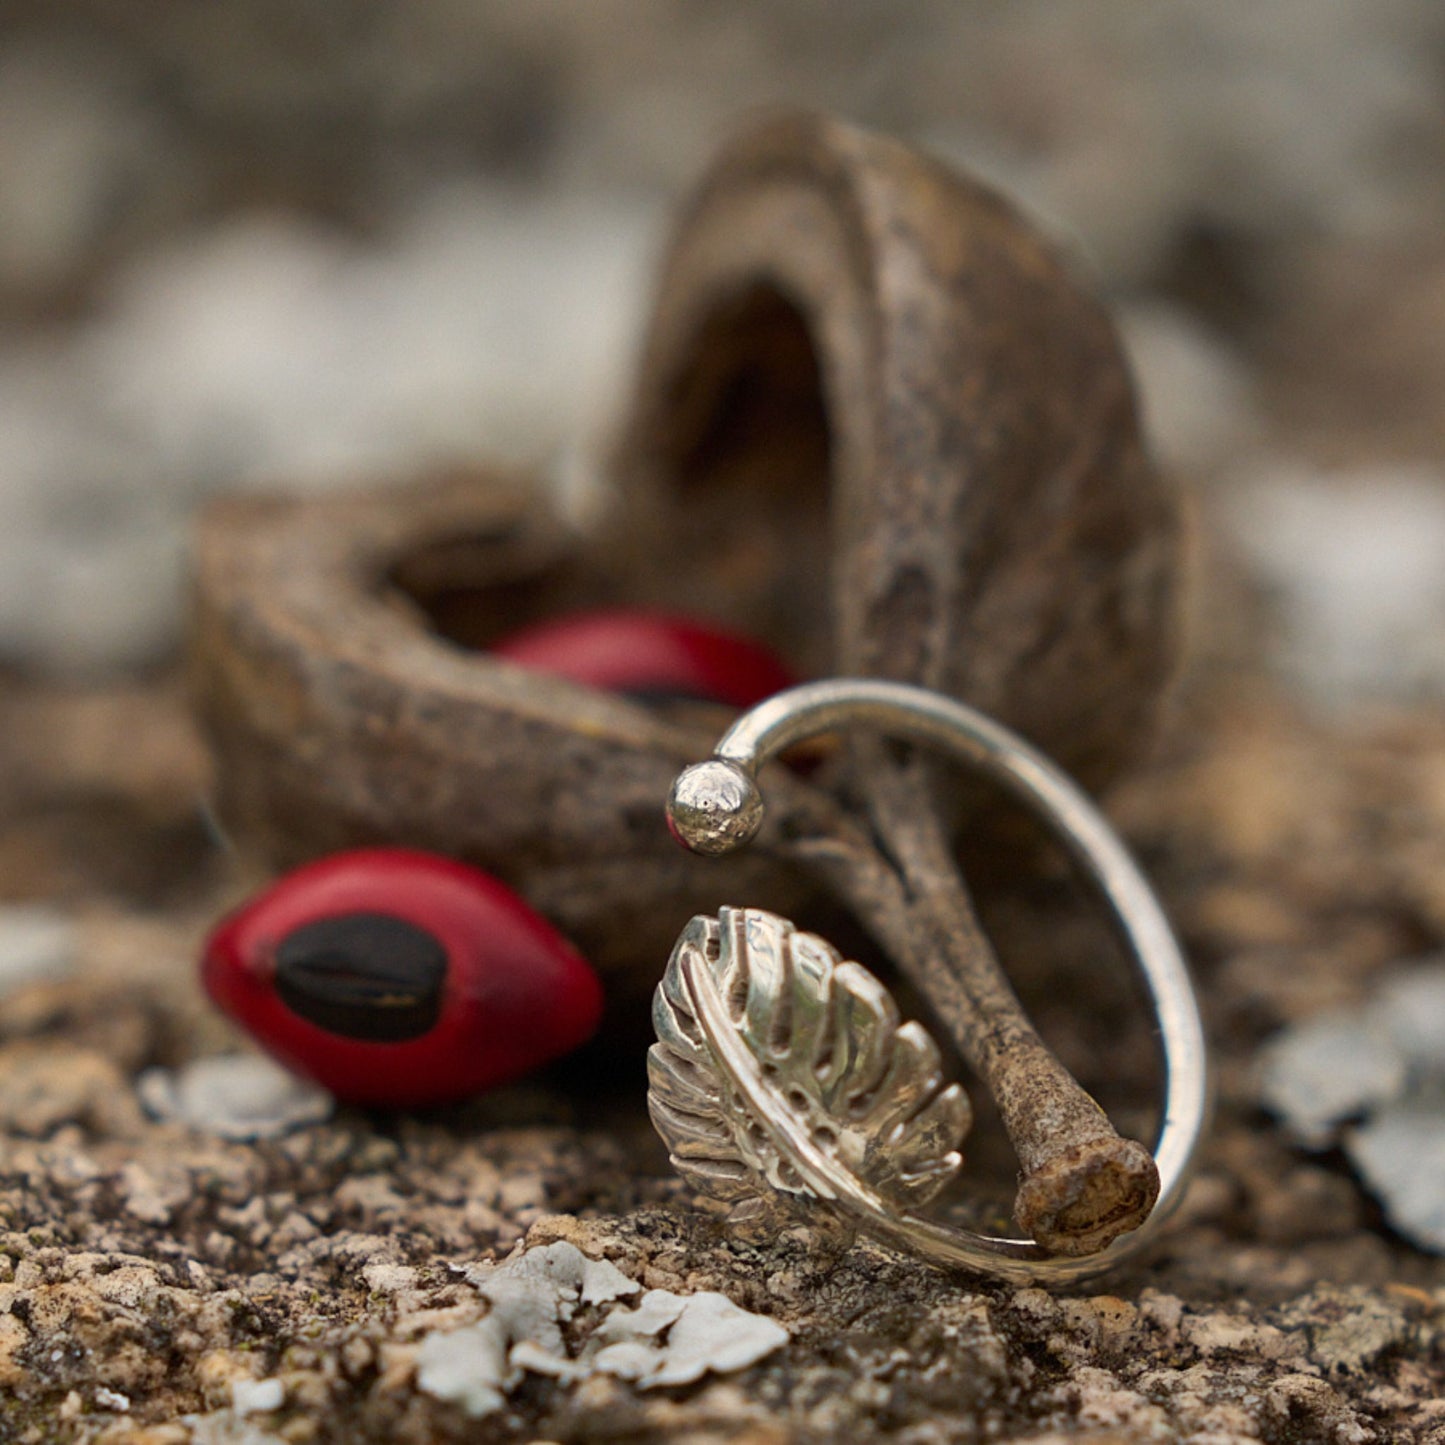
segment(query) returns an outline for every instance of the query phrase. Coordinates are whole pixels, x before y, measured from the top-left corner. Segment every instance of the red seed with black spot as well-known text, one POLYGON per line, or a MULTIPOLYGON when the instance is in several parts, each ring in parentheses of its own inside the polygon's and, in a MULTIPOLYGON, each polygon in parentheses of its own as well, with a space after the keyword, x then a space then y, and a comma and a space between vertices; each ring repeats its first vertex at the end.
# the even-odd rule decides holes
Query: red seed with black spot
POLYGON ((500 882, 458 861, 410 850, 385 848, 341 853, 291 872, 221 922, 207 941, 203 978, 212 1000, 282 1063, 351 1103, 417 1107, 463 1098, 515 1078, 580 1045, 594 1032, 601 1014, 602 990, 594 972, 565 938, 500 882))

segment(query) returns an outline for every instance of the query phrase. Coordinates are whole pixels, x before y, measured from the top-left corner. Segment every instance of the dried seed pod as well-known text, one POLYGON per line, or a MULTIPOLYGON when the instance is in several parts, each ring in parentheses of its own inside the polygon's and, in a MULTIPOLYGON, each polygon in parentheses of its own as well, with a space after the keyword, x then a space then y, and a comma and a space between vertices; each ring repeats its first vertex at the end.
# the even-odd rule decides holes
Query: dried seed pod
MULTIPOLYGON (((886 675, 949 690, 1001 718, 1096 786, 1140 755, 1175 654, 1175 509, 1143 459, 1126 369, 1110 324, 1024 223, 997 197, 903 148, 820 118, 771 121, 728 147, 684 213, 662 280, 637 392, 614 462, 620 508, 587 552, 476 483, 421 495, 220 510, 202 528, 196 660, 202 707, 218 749, 222 815, 282 862, 368 841, 408 843, 464 857, 498 874, 571 934, 600 966, 653 978, 680 916, 712 911, 721 897, 793 913, 811 872, 843 892, 905 969, 923 980, 950 1032, 991 1084, 1032 1174, 1048 1178, 1059 1153, 1050 1122, 1066 1116, 1064 1155, 1084 1136, 1112 1139, 1107 1123, 1026 1026, 991 1046, 991 1013, 1021 1014, 987 947, 915 769, 872 753, 852 779, 872 815, 867 826, 797 778, 773 785, 780 804, 754 848, 718 873, 669 850, 659 806, 672 776, 706 739, 622 700, 518 670, 440 640, 405 596, 420 600, 450 638, 476 642, 530 620, 514 604, 648 603, 719 620, 774 644, 809 671, 886 675)), ((1137 1177, 1080 1193, 1070 1172, 1026 1207, 1031 1219, 1063 1214, 1079 1249, 1129 1225, 1119 1201, 1148 1196, 1137 1177)))
POLYGON ((821 117, 773 120, 741 136, 719 157, 684 212, 665 264, 634 402, 615 460, 621 492, 629 501, 615 544, 633 549, 635 573, 672 606, 724 614, 826 673, 886 676, 939 688, 973 703, 1036 742, 1087 783, 1096 784, 1139 758, 1177 653, 1177 516, 1173 497, 1146 464, 1131 386, 1114 327, 1031 228, 997 195, 902 146, 821 117), (818 598, 832 597, 831 644, 818 625, 818 598))
MULTIPOLYGON (((232 501, 211 508, 199 526, 191 649, 193 692, 215 756, 214 804, 226 828, 274 867, 289 867, 326 853, 376 843, 399 844, 456 856, 497 875, 562 928, 603 972, 636 971, 639 995, 653 984, 680 917, 714 903, 717 878, 700 875, 670 841, 662 807, 672 775, 705 737, 635 703, 457 645, 459 635, 480 645, 536 616, 612 595, 606 577, 512 482, 471 479, 407 491, 280 502, 232 501)), ((785 864, 759 856, 728 880, 741 896, 796 901, 813 887, 785 864)))

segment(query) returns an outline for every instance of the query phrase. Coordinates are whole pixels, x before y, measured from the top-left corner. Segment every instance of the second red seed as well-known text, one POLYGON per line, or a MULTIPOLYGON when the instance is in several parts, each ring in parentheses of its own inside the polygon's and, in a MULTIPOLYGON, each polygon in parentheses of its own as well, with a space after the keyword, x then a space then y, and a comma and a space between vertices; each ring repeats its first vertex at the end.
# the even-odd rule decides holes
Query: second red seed
POLYGON ((798 680, 787 666, 768 648, 705 623, 666 614, 617 609, 564 616, 535 624, 508 636, 493 646, 493 654, 523 666, 597 688, 639 697, 688 698, 747 708, 798 680))

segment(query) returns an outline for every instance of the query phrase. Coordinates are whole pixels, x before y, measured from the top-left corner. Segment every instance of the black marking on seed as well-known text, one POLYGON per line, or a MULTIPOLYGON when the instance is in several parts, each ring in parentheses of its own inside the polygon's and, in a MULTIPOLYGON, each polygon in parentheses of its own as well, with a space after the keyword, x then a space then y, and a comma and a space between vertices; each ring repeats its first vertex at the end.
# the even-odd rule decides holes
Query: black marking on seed
POLYGON ((716 695, 710 695, 700 687, 692 688, 662 684, 644 684, 612 689, 618 695, 645 706, 665 707, 672 705, 697 704, 724 705, 716 695))
POLYGON ((442 945, 426 930, 388 914, 360 912, 322 919, 291 931, 276 948, 274 982, 278 995, 292 1011, 321 1028, 352 1039, 375 1042, 398 1042, 422 1036, 436 1024, 441 1008, 448 959, 442 945))

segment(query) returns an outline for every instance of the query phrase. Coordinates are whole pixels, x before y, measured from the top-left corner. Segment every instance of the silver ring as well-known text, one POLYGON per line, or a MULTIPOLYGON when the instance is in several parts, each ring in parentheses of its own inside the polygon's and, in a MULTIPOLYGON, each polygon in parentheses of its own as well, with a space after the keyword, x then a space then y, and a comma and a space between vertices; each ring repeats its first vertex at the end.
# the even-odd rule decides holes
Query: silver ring
POLYGON ((958 1168, 957 1143, 970 1122, 967 1101, 955 1084, 943 1088, 936 1046, 917 1023, 900 1024, 891 999, 878 981, 819 939, 761 911, 730 909, 692 920, 679 939, 654 1002, 658 1042, 649 1053, 649 1108, 680 1172, 698 1189, 730 1203, 739 1218, 762 1208, 771 1190, 817 1201, 863 1232, 932 1261, 1014 1279, 1065 1284, 1104 1273, 1145 1249, 1180 1196, 1208 1115, 1208 1079, 1202 1023, 1185 962, 1158 901, 1121 840, 1087 796, 1060 769, 1011 731, 962 703, 917 687, 871 679, 833 679, 792 688, 751 709, 726 732, 711 759, 679 774, 668 803, 669 824, 682 842, 699 852, 721 854, 744 845, 761 824, 764 809, 755 776, 763 764, 797 742, 844 727, 863 727, 936 748, 976 768, 1036 811, 1102 895, 1149 994, 1160 1029, 1164 1076, 1162 1119, 1153 1152, 1161 1188, 1156 1206, 1140 1227, 1087 1258, 1050 1255, 1031 1240, 977 1233, 915 1212, 958 1168), (862 1097, 848 1095, 860 1068, 872 1074, 862 1097), (887 1044, 886 1073, 873 1054, 887 1044))

